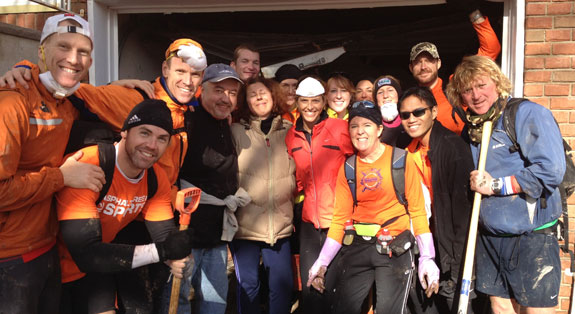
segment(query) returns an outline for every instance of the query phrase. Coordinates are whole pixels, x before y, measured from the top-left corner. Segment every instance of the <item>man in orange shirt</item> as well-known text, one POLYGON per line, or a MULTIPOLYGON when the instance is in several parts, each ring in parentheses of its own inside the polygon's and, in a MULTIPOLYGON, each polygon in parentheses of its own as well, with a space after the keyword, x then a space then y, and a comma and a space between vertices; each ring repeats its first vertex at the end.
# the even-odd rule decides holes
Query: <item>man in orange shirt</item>
MULTIPOLYGON (((412 47, 410 54, 410 61, 409 68, 414 78, 417 82, 419 86, 428 87, 432 92, 438 105, 438 112, 437 121, 439 121, 447 128, 455 133, 460 134, 464 126, 464 124, 458 115, 453 112, 452 107, 443 91, 443 84, 442 80, 438 75, 438 71, 441 67, 441 60, 437 48, 433 43, 427 42, 422 42, 412 47)), ((489 22, 488 18, 483 16, 479 10, 475 10, 469 14, 470 20, 477 34, 480 46, 477 53, 495 60, 501 51, 501 46, 498 39, 489 22)))
POLYGON ((69 158, 62 164, 64 152, 72 124, 77 114, 71 102, 65 98, 77 88, 91 65, 91 53, 93 46, 89 25, 85 20, 72 14, 59 14, 47 19, 42 32, 39 50, 39 66, 32 73, 28 90, 18 85, 15 90, 0 89, 0 200, 0 313, 58 313, 60 294, 60 271, 56 241, 58 226, 52 204, 53 194, 64 187, 88 189, 97 194, 104 184, 104 172, 97 166, 78 162, 83 153, 78 153, 69 158))
MULTIPOLYGON (((103 197, 98 193, 86 189, 64 188, 57 195, 57 209, 61 232, 61 240, 59 244, 63 286, 63 301, 60 309, 62 313, 115 313, 116 294, 120 297, 127 292, 117 289, 115 272, 126 271, 148 264, 164 261, 172 268, 172 273, 181 278, 185 260, 171 261, 184 258, 191 253, 192 230, 170 233, 175 230, 170 195, 170 183, 165 173, 159 165, 154 165, 168 147, 173 130, 170 110, 162 100, 146 100, 135 106, 125 121, 121 134, 122 138, 115 148, 115 164, 112 182, 108 182, 109 188, 103 197), (132 245, 109 243, 116 237, 117 233, 140 214, 144 217, 148 231, 155 243, 140 245, 132 245), (157 190, 149 200, 149 177, 155 175, 157 179, 157 190)), ((99 146, 93 146, 82 149, 82 161, 91 164, 98 165, 104 148, 99 146)), ((148 304, 137 304, 134 309, 141 313, 151 313, 152 307, 148 304)))

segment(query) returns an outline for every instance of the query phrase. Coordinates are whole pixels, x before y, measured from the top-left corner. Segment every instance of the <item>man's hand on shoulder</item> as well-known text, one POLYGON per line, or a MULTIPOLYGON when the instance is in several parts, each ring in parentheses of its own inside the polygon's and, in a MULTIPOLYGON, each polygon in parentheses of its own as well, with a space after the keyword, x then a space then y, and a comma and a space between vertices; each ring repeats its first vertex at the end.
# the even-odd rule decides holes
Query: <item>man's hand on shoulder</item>
POLYGON ((60 171, 62 172, 65 186, 70 187, 84 189, 89 189, 96 193, 100 191, 105 183, 105 175, 102 169, 98 166, 78 161, 83 155, 83 151, 78 151, 72 156, 66 159, 66 160, 60 167, 60 171))
POLYGON ((3 76, 0 77, 0 88, 8 87, 13 89, 16 88, 16 83, 18 83, 26 89, 30 88, 27 82, 31 80, 31 70, 26 67, 15 67, 10 70, 6 72, 3 76))

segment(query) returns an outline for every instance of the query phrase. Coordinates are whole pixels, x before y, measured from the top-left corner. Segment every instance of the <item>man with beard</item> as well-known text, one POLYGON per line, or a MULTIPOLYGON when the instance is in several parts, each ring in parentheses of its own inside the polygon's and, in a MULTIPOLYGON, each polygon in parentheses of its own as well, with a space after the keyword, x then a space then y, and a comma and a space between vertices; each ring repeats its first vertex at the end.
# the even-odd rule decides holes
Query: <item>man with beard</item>
MULTIPOLYGON (((455 133, 460 134, 464 126, 464 124, 459 116, 453 112, 453 109, 444 93, 442 79, 438 76, 438 72, 441 67, 441 60, 437 48, 433 43, 427 42, 422 42, 415 45, 411 48, 409 69, 419 86, 427 87, 431 90, 438 105, 438 111, 437 120, 444 126, 455 133)), ((498 39, 489 22, 488 18, 483 16, 479 10, 475 10, 469 14, 470 20, 477 34, 480 46, 476 55, 487 56, 495 61, 501 50, 501 46, 498 39)))
MULTIPOLYGON (((158 100, 145 100, 133 108, 124 123, 121 134, 122 138, 118 144, 102 144, 82 149, 83 154, 80 161, 95 165, 102 164, 102 160, 115 160, 111 180, 107 193, 99 193, 85 189, 64 188, 55 196, 61 235, 58 243, 62 268, 63 296, 60 309, 61 313, 116 313, 116 295, 124 295, 116 281, 117 272, 128 271, 144 265, 165 261, 174 275, 181 278, 186 257, 191 251, 193 229, 176 232, 171 205, 170 183, 165 173, 159 165, 155 165, 167 148, 173 131, 171 114, 165 102, 158 100), (116 244, 111 242, 121 229, 139 216, 143 217, 154 243, 139 245, 116 244)), ((147 310, 148 304, 142 304, 134 311, 147 310)))

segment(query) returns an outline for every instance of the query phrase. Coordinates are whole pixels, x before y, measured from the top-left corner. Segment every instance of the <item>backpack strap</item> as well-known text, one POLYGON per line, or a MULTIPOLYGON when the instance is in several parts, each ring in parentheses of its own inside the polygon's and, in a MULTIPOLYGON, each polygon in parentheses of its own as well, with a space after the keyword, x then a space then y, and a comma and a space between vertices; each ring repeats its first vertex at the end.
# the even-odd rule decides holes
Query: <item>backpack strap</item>
POLYGON ((116 153, 115 146, 111 143, 106 143, 100 142, 98 145, 99 167, 104 171, 106 181, 101 190, 98 198, 95 205, 97 205, 101 202, 109 190, 112 182, 115 168, 115 161, 116 153))
POLYGON ((356 158, 357 158, 356 154, 353 155, 348 157, 345 162, 344 166, 345 174, 352 196, 353 200, 353 207, 354 209, 357 205, 357 195, 356 172, 356 158))
POLYGON ((147 200, 149 200, 154 197, 156 193, 158 188, 158 184, 157 177, 154 170, 153 166, 146 170, 148 171, 147 178, 147 185, 148 191, 147 200))
POLYGON ((404 149, 393 147, 391 166, 392 180, 397 199, 401 204, 405 206, 407 212, 407 207, 408 203, 405 194, 405 166, 406 152, 404 149))
POLYGON ((520 152, 520 148, 517 139, 515 128, 515 120, 516 114, 520 104, 529 99, 521 98, 511 98, 505 106, 502 118, 503 120, 503 127, 507 135, 510 139, 513 145, 513 146, 509 149, 511 153, 516 152, 520 152))

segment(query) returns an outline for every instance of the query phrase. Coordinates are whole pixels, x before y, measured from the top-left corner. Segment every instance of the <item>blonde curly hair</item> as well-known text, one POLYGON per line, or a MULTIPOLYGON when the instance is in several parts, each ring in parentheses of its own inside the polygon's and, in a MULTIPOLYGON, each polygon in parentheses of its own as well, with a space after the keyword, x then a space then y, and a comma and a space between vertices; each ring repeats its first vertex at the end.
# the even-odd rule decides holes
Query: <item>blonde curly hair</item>
POLYGON ((504 75, 499 67, 494 61, 487 57, 475 55, 464 57, 462 61, 456 68, 452 78, 451 79, 446 88, 446 95, 453 106, 462 107, 463 103, 461 95, 465 90, 471 88, 474 81, 480 76, 485 75, 489 77, 495 84, 499 97, 507 98, 510 94, 512 87, 510 80, 504 75))

